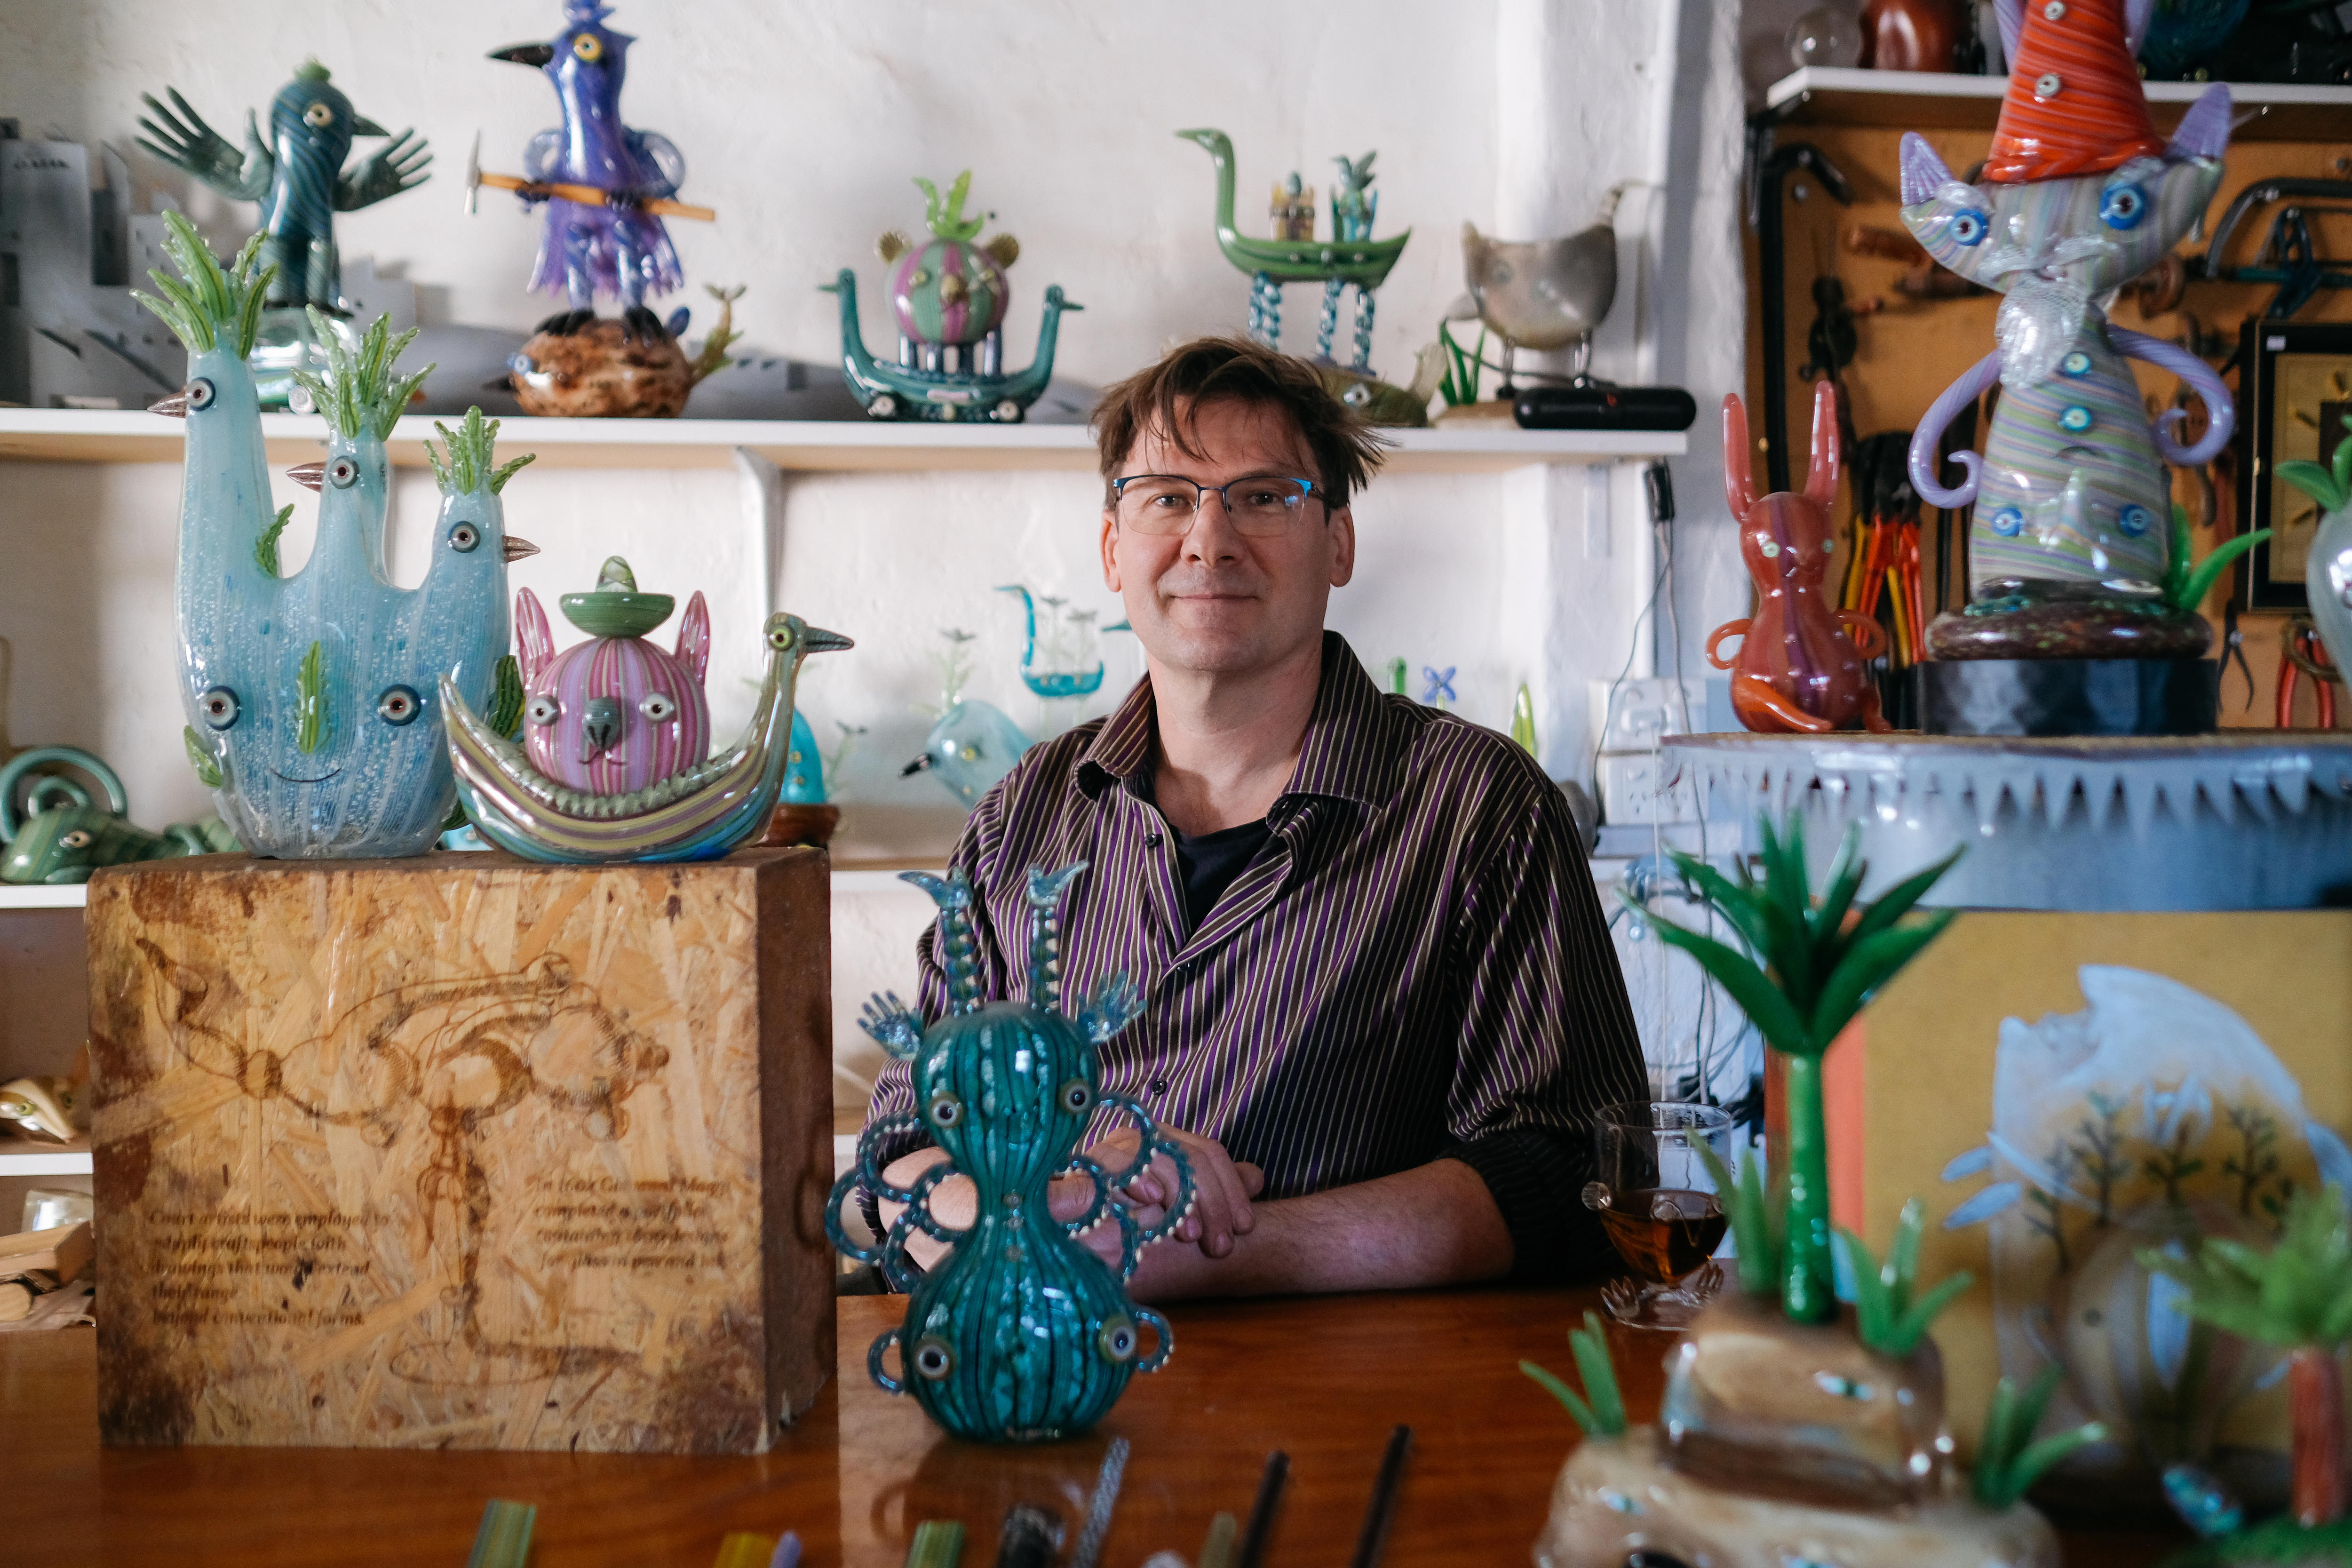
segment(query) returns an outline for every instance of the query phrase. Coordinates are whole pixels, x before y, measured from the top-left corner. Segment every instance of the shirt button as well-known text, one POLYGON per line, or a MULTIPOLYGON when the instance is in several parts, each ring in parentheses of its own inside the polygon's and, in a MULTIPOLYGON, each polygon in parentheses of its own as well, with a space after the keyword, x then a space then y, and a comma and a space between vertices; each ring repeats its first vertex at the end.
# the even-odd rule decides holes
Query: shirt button
POLYGON ((1147 847, 1156 848, 1160 847, 1163 841, 1160 834, 1155 831, 1147 834, 1144 839, 1144 843, 1147 847))
POLYGON ((1150 1085, 1150 1091, 1155 1095, 1164 1094, 1168 1088, 1168 1081, 1163 1078, 1152 1079, 1150 1085))

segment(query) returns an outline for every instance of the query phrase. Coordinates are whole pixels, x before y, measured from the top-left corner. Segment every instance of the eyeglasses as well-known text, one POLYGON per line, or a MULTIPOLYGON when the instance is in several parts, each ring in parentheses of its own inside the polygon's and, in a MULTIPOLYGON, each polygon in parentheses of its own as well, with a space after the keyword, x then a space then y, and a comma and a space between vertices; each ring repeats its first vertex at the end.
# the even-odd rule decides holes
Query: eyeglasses
POLYGON ((1120 526, 1148 536, 1178 536, 1187 531, 1208 495, 1218 494, 1236 531, 1247 537, 1273 537, 1286 532, 1318 487, 1315 480, 1280 476, 1249 476, 1221 486, 1206 486, 1179 476, 1146 474, 1120 479, 1111 483, 1114 509, 1120 526))

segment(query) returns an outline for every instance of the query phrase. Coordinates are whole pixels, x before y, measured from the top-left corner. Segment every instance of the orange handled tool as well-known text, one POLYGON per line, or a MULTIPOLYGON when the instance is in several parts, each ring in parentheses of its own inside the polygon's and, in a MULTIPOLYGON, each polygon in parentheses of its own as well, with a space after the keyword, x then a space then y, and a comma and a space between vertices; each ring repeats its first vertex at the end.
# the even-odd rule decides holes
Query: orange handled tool
MULTIPOLYGON (((482 172, 478 163, 479 140, 478 134, 469 153, 466 179, 467 212, 476 211, 478 192, 482 186, 515 191, 527 195, 560 198, 588 205, 612 205, 614 193, 592 186, 559 182, 532 182, 515 175, 482 172)), ((634 204, 638 209, 653 215, 715 222, 715 209, 656 197, 634 204)))

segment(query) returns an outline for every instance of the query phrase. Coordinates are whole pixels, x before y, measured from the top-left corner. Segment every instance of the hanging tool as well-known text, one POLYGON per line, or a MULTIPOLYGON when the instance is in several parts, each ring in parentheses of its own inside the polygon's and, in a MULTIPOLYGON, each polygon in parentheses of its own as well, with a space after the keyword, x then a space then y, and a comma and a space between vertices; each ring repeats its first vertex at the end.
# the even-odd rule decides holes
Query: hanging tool
POLYGON ((2317 728, 2335 728, 2335 685, 2343 683, 2344 676, 2333 667, 2308 616, 2290 616, 2281 633, 2282 655, 2276 689, 2275 727, 2281 730, 2293 728, 2293 707, 2299 675, 2306 674, 2315 679, 2317 728))
POLYGON ((2231 663, 2234 662, 2245 679, 2246 696, 2241 710, 2251 711, 2255 694, 2254 680, 2243 649, 2244 634, 2240 623, 2240 612, 2235 598, 2225 602, 2222 673, 2225 679, 2231 663))
POLYGON ((1782 183, 1795 170, 1810 171, 1835 201, 1850 207, 1854 198, 1851 183, 1817 146, 1803 142, 1775 146, 1772 123, 1761 117, 1750 121, 1747 153, 1748 216, 1757 232, 1761 300, 1764 399, 1762 431, 1766 445, 1768 489, 1775 493, 1791 489, 1787 450, 1788 381, 1786 360, 1787 322, 1782 183))

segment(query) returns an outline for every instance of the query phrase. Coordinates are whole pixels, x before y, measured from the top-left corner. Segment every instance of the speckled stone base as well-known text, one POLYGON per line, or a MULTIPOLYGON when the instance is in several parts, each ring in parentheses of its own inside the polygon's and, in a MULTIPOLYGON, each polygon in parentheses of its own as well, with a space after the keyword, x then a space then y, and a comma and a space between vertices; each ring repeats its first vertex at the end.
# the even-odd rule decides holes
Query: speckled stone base
POLYGON ((2053 580, 2011 579, 1983 584, 1967 609, 1937 616, 1927 626, 1928 655, 1937 660, 2195 658, 2208 652, 2211 640, 2211 626, 2197 612, 2174 609, 2148 584, 2128 593, 2099 584, 2053 580))

